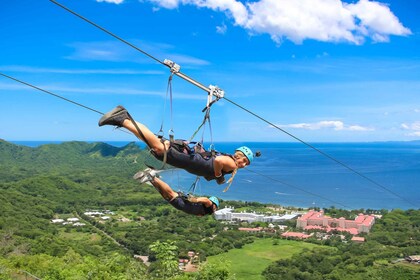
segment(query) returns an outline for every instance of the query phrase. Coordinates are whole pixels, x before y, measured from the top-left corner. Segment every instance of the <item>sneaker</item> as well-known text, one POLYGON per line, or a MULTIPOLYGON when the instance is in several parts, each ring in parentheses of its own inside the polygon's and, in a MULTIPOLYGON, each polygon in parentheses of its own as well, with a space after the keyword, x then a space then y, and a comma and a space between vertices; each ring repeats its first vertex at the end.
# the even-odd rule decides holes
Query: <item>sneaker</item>
POLYGON ((124 126, 122 125, 124 121, 124 120, 129 118, 127 110, 122 106, 117 106, 117 107, 102 116, 98 123, 99 126, 108 125, 112 125, 120 127, 124 126))
POLYGON ((152 181, 156 177, 158 177, 158 174, 160 171, 149 168, 147 168, 143 171, 140 171, 136 173, 133 177, 134 179, 139 181, 141 183, 146 183, 152 181))

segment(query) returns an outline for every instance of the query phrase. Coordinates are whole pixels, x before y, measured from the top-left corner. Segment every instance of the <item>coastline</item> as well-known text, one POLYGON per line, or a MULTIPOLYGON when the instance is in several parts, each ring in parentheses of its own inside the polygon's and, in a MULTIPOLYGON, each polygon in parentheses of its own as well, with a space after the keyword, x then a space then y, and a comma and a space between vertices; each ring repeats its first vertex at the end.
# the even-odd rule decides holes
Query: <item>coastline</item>
MULTIPOLYGON (((237 146, 246 144, 256 150, 262 150, 262 157, 257 160, 248 168, 238 173, 233 184, 228 192, 223 192, 224 187, 201 179, 198 193, 216 195, 224 200, 253 201, 268 204, 274 204, 288 207, 309 208, 313 207, 328 208, 332 206, 344 209, 384 209, 391 210, 396 208, 412 210, 413 206, 365 180, 343 169, 339 165, 324 158, 300 143, 278 142, 253 142, 247 143, 223 142, 215 143, 216 149, 223 151, 233 151, 237 146)), ((316 146, 349 164, 358 171, 379 182, 394 192, 420 205, 420 162, 417 158, 420 151, 420 141, 400 142, 375 142, 317 143, 316 146)), ((195 177, 183 171, 173 171, 165 173, 165 180, 178 189, 187 192, 195 177)), ((71 141, 10 141, 11 143, 35 148, 45 144, 58 144, 71 141)), ((134 141, 108 141, 104 143, 117 147, 122 147, 134 141)), ((93 143, 101 141, 76 141, 81 142, 93 143)), ((142 148, 146 147, 140 142, 136 142, 142 148)))

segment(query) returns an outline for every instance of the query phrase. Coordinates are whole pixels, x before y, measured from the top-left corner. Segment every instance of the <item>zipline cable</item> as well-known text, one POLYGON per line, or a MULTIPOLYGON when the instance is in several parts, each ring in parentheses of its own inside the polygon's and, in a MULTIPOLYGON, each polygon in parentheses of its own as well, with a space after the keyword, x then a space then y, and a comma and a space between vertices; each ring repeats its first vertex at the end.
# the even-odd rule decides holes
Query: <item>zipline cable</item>
MULTIPOLYGON (((39 87, 35 86, 31 84, 10 76, 2 73, 0 71, 0 75, 27 86, 48 94, 61 99, 65 101, 76 105, 89 110, 97 113, 103 115, 103 113, 82 104, 63 97, 59 95, 43 89, 39 87)), ((302 191, 313 196, 318 197, 349 209, 351 208, 343 204, 324 197, 311 192, 310 192, 298 187, 273 178, 271 177, 246 168, 247 171, 254 173, 285 185, 302 191)), ((130 133, 124 130, 119 129, 119 130, 130 134, 130 133)), ((198 180, 197 178, 195 184, 196 184, 198 180)))
POLYGON ((408 203, 416 207, 418 206, 386 187, 363 174, 331 156, 328 154, 299 138, 290 133, 264 118, 256 114, 242 106, 229 99, 224 97, 225 100, 245 111, 266 123, 272 126, 277 129, 293 138, 307 146, 333 161, 354 173, 359 176, 367 180, 373 184, 390 193, 408 203))
POLYGON ((98 28, 104 32, 119 40, 128 45, 147 56, 152 59, 162 64, 164 64, 163 62, 144 51, 127 41, 109 31, 95 23, 84 17, 78 14, 65 6, 54 0, 49 0, 53 3, 57 5, 71 13, 76 16, 80 18, 94 26, 98 28))
MULTIPOLYGON (((354 169, 329 155, 310 144, 304 141, 283 129, 265 119, 242 106, 231 100, 225 97, 222 97, 227 101, 236 106, 265 122, 307 146, 313 149, 324 156, 330 159, 354 173, 370 182, 375 185, 399 198, 408 203, 416 207, 418 206, 401 196, 386 187, 354 169)), ((171 67, 138 47, 116 35, 95 23, 73 11, 70 9, 54 0, 49 1, 59 6, 74 15, 94 26, 113 37, 135 49, 140 52, 159 63, 168 67, 171 67)), ((193 84, 205 91, 211 94, 211 90, 207 87, 198 82, 184 74, 180 72, 176 72, 175 74, 180 77, 193 84)))
MULTIPOLYGON (((50 0, 50 3, 51 2, 62 8, 81 19, 94 26, 113 37, 118 40, 128 45, 138 51, 142 53, 153 60, 165 66, 170 67, 170 66, 166 64, 157 58, 124 39, 118 36, 104 28, 72 10, 65 6, 54 0, 50 0)), ((198 87, 207 92, 210 93, 210 89, 197 81, 180 72, 173 73, 198 87)))
POLYGON ((72 103, 76 105, 92 111, 102 115, 104 115, 104 113, 89 107, 82 104, 63 97, 59 95, 43 89, 28 83, 23 81, 7 75, 0 72, 0 76, 1 75, 7 78, 8 78, 17 82, 33 88, 48 94, 64 100, 68 102, 72 103))
MULTIPOLYGON (((0 75, 17 82, 27 86, 33 88, 37 90, 48 94, 61 99, 65 101, 81 107, 89 110, 99 114, 103 115, 105 114, 97 110, 82 104, 69 99, 61 96, 52 92, 38 87, 31 84, 18 79, 5 74, 0 72, 0 75)), ((127 131, 123 130, 122 129, 118 127, 117 129, 125 133, 131 134, 127 131)))

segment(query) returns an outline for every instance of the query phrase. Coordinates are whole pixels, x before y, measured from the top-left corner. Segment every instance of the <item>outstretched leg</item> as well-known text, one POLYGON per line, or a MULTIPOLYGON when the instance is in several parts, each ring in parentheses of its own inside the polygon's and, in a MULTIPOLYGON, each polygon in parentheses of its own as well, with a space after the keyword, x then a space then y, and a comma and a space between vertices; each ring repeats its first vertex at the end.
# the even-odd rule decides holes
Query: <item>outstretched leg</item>
POLYGON ((151 180, 152 185, 158 190, 161 195, 165 200, 170 201, 177 197, 178 195, 178 193, 172 190, 170 186, 168 184, 156 177, 154 177, 153 180, 151 180))
POLYGON ((122 106, 118 106, 107 113, 103 115, 98 124, 99 126, 108 125, 112 125, 126 128, 149 146, 149 148, 153 149, 156 154, 161 155, 169 148, 169 142, 162 143, 161 140, 144 125, 138 122, 135 122, 130 116, 126 109, 122 106), (136 124, 135 126, 134 121, 136 124))
POLYGON ((161 141, 154 133, 150 131, 150 129, 143 124, 138 122, 136 122, 137 127, 138 127, 143 135, 140 134, 136 127, 131 119, 125 119, 122 124, 122 126, 137 136, 138 138, 142 140, 149 145, 151 149, 153 149, 155 153, 160 155, 164 153, 165 151, 165 146, 163 145, 166 145, 166 151, 169 147, 169 142, 168 144, 167 140, 165 144, 161 142, 161 141))

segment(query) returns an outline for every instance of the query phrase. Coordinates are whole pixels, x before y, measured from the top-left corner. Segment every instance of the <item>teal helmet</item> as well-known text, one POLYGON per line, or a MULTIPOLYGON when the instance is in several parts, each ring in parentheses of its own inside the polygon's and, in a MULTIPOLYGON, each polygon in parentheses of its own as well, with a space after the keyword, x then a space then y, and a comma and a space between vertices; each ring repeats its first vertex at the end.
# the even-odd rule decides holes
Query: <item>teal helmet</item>
POLYGON ((219 199, 217 197, 213 196, 209 197, 209 199, 212 203, 216 205, 217 208, 219 208, 219 199))
POLYGON ((238 148, 234 151, 239 151, 243 153, 246 156, 249 161, 250 164, 252 162, 254 157, 253 153, 251 149, 245 146, 242 146, 238 148))

